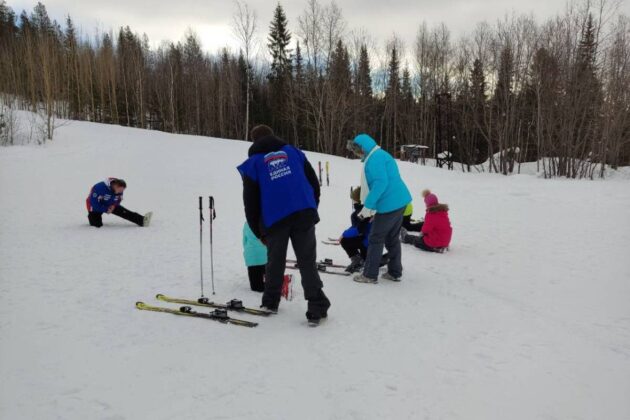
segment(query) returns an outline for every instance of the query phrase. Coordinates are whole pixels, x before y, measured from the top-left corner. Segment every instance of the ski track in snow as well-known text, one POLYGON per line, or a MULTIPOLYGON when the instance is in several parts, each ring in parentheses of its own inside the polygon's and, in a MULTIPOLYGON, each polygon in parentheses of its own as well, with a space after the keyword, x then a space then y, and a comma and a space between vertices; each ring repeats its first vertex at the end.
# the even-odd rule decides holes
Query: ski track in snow
MULTIPOLYGON (((318 329, 306 328, 305 306, 298 280, 293 302, 282 302, 279 316, 263 318, 232 314, 261 323, 253 329, 136 310, 134 301, 176 307, 153 299, 156 293, 192 298, 199 295, 198 195, 216 198, 215 249, 216 302, 241 297, 247 306, 258 306, 259 295, 250 291, 241 253, 242 203, 240 178, 235 168, 246 156, 248 143, 75 122, 59 129, 53 142, 41 147, 0 148, 0 419, 164 419, 177 417, 225 419, 630 419, 630 218, 629 180, 590 181, 544 180, 528 175, 506 177, 490 174, 464 174, 404 163, 399 164, 414 197, 416 218, 422 215, 421 189, 429 187, 449 206, 455 233, 450 253, 428 254, 404 245, 402 283, 357 284, 345 277, 322 275, 332 306, 329 320, 318 329), (91 185, 108 176, 122 176, 130 184, 122 205, 139 212, 155 211, 152 226, 143 230, 113 216, 104 216, 105 228, 88 228, 84 203, 91 185)), ((332 186, 323 188, 318 239, 336 236, 349 224, 349 186, 359 184, 359 162, 309 153, 310 162, 330 160, 332 186)), ((345 262, 342 248, 319 244, 319 256, 345 262)), ((204 227, 205 288, 210 291, 208 225, 204 227)))

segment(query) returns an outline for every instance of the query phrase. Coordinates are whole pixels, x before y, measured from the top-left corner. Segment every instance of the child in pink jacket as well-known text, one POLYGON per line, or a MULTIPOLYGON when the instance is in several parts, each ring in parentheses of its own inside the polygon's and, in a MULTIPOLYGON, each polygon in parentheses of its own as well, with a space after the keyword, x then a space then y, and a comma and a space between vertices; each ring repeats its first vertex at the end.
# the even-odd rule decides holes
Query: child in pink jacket
POLYGON ((424 190, 422 194, 424 198, 426 209, 425 219, 421 229, 421 233, 419 236, 409 235, 405 228, 401 229, 401 242, 411 244, 425 251, 432 252, 443 252, 449 247, 452 235, 452 229, 448 214, 448 205, 439 203, 437 196, 429 190, 424 190))

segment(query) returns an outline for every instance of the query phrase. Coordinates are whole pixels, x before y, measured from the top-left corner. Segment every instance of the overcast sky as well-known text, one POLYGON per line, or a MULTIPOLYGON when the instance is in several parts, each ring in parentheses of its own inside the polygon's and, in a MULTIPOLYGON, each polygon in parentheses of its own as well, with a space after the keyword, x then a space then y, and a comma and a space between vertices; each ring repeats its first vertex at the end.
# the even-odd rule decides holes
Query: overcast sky
MULTIPOLYGON (((231 23, 234 6, 231 0, 43 0, 51 17, 60 21, 69 13, 76 24, 85 33, 93 34, 96 28, 107 30, 129 25, 135 32, 147 34, 153 46, 157 46, 162 40, 175 41, 181 40, 188 26, 197 32, 205 50, 213 52, 226 45, 234 47, 238 45, 232 34, 231 23)), ((377 43, 382 44, 395 33, 408 45, 412 43, 419 24, 424 20, 430 25, 445 22, 455 37, 472 30, 477 23, 485 20, 492 23, 510 13, 531 13, 540 21, 565 9, 567 0, 338 0, 349 30, 364 28, 377 43)), ((275 1, 249 0, 248 3, 258 14, 259 38, 265 40, 275 4, 275 1)), ((287 14, 290 30, 295 33, 297 27, 297 19, 306 5, 306 0, 282 0, 282 4, 287 14)), ((7 0, 8 5, 19 14, 23 8, 30 12, 37 1, 7 0)), ((621 10, 628 15, 630 0, 623 0, 621 10)))

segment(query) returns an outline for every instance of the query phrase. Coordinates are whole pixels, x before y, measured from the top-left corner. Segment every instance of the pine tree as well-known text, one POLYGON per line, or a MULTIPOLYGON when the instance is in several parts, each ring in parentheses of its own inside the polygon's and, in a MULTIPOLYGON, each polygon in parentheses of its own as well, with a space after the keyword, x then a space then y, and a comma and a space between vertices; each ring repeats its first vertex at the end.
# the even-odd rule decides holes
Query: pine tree
POLYGON ((399 138, 398 133, 399 123, 399 109, 401 96, 400 81, 400 64, 397 47, 393 44, 390 54, 390 60, 388 66, 388 80, 385 95, 385 109, 383 115, 383 119, 381 127, 381 136, 386 149, 391 151, 395 151, 398 145, 399 138))
POLYGON ((54 27, 49 17, 45 6, 39 1, 34 8, 33 12, 31 16, 31 22, 41 35, 48 34, 52 33, 54 27))
POLYGON ((401 82, 401 96, 400 101, 401 109, 400 109, 402 121, 402 127, 401 131, 402 137, 401 141, 408 143, 415 143, 417 139, 415 137, 415 104, 411 79, 411 75, 407 66, 403 70, 401 82))
POLYGON ((304 99, 306 92, 303 58, 299 41, 296 45, 295 53, 293 57, 293 74, 290 93, 291 114, 291 118, 293 142, 309 148, 312 146, 309 142, 306 132, 305 126, 306 122, 304 116, 304 99))
POLYGON ((294 62, 293 67, 294 73, 293 77, 295 81, 296 85, 301 86, 304 81, 304 76, 303 57, 301 52, 300 44, 298 40, 296 47, 296 50, 293 59, 294 62))
POLYGON ((495 102, 498 112, 502 114, 506 112, 513 90, 514 66, 514 60, 511 47, 507 44, 501 51, 497 83, 495 90, 495 102))
POLYGON ((15 23, 16 17, 14 11, 10 7, 6 5, 6 1, 2 0, 0 3, 0 44, 1 46, 4 42, 8 42, 10 38, 17 32, 17 27, 15 23))
POLYGON ((272 58, 271 71, 268 77, 270 83, 271 97, 273 105, 273 123, 279 135, 286 137, 288 133, 288 128, 284 126, 283 122, 289 117, 289 85, 292 71, 289 45, 291 38, 285 13, 279 2, 275 9, 273 19, 270 26, 270 32, 268 38, 268 46, 270 54, 272 58))
POLYGON ((594 150, 601 136, 599 128, 599 117, 602 101, 602 87, 597 75, 597 54, 596 31, 592 16, 590 12, 583 26, 574 66, 573 77, 570 83, 567 97, 568 101, 565 108, 570 110, 569 120, 573 123, 572 129, 567 134, 570 138, 564 142, 569 146, 564 155, 571 158, 566 161, 567 165, 566 171, 559 173, 570 177, 585 176, 579 172, 583 167, 583 163, 575 160, 581 158, 588 151, 594 150))
POLYGON ((360 55, 355 84, 357 93, 361 97, 367 99, 371 99, 373 94, 372 87, 372 82, 370 64, 366 45, 361 45, 360 50, 360 55))
POLYGON ((486 94, 486 81, 482 61, 478 58, 474 60, 470 78, 470 105, 472 113, 471 117, 472 121, 471 133, 472 139, 472 148, 469 152, 471 160, 470 164, 479 164, 484 162, 488 157, 488 147, 487 142, 482 133, 482 128, 484 125, 484 117, 487 99, 486 94))
MULTIPOLYGON (((495 142, 499 152, 499 170, 505 175, 512 172, 514 165, 515 142, 516 134, 514 131, 515 122, 513 85, 514 79, 514 59, 512 49, 510 45, 505 45, 501 51, 497 80, 493 101, 494 132, 492 137, 495 142)), ((494 166, 494 160, 490 161, 494 166)))
POLYGON ((337 43, 335 48, 331 55, 329 74, 329 79, 336 93, 346 96, 351 93, 351 75, 349 55, 347 50, 342 41, 340 39, 337 43))
POLYGON ((290 43, 291 35, 288 29, 288 24, 285 13, 281 5, 279 3, 275 9, 273 19, 270 26, 270 32, 268 38, 268 46, 270 54, 272 58, 270 80, 282 80, 289 74, 291 66, 291 61, 290 56, 291 50, 287 48, 290 43))
POLYGON ((326 130, 329 134, 329 142, 325 150, 330 153, 338 153, 345 149, 345 141, 350 135, 348 122, 352 119, 352 79, 350 65, 349 53, 343 42, 338 40, 330 57, 328 75, 328 79, 325 109, 326 130))
POLYGON ((183 96, 188 100, 187 107, 192 112, 186 113, 186 132, 193 134, 202 134, 201 117, 202 98, 200 92, 201 77, 203 70, 204 58, 200 43, 195 33, 189 31, 186 36, 183 48, 183 82, 187 91, 183 96))
POLYGON ((69 15, 66 19, 66 28, 64 36, 64 44, 66 59, 66 74, 67 86, 66 86, 70 110, 69 111, 73 119, 79 119, 81 116, 81 96, 79 80, 78 55, 78 48, 76 34, 73 22, 69 15))
POLYGON ((411 78, 410 73, 408 67, 405 67, 403 71, 402 77, 401 92, 402 101, 406 104, 410 104, 413 100, 413 94, 411 82, 411 78))
POLYGON ((373 97, 371 71, 369 57, 366 45, 361 45, 359 55, 359 60, 354 78, 354 116, 354 132, 360 133, 363 132, 368 133, 373 131, 373 118, 371 118, 373 111, 373 97))
POLYGON ((474 60, 473 65, 471 72, 470 83, 472 96, 474 100, 476 105, 483 104, 486 100, 486 85, 485 76, 483 68, 483 64, 479 58, 474 60))
POLYGON ((388 67, 388 82, 386 90, 386 95, 396 100, 397 103, 400 96, 400 64, 399 60, 397 47, 393 45, 391 53, 390 59, 388 67))

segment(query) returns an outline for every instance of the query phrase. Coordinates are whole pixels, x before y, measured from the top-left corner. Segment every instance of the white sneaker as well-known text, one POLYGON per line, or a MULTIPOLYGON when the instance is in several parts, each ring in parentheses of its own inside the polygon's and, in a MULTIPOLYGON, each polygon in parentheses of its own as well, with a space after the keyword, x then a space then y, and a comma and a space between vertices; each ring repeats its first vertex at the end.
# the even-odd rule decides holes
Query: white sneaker
POLYGON ((388 272, 384 274, 381 277, 384 279, 396 282, 400 282, 401 281, 401 277, 395 277, 388 272))
POLYGON ((153 212, 149 212, 145 214, 143 221, 143 227, 148 227, 150 224, 152 218, 153 212))
POLYGON ((374 279, 367 277, 362 274, 357 274, 359 275, 354 276, 353 280, 359 283, 374 284, 378 283, 378 279, 374 279))

